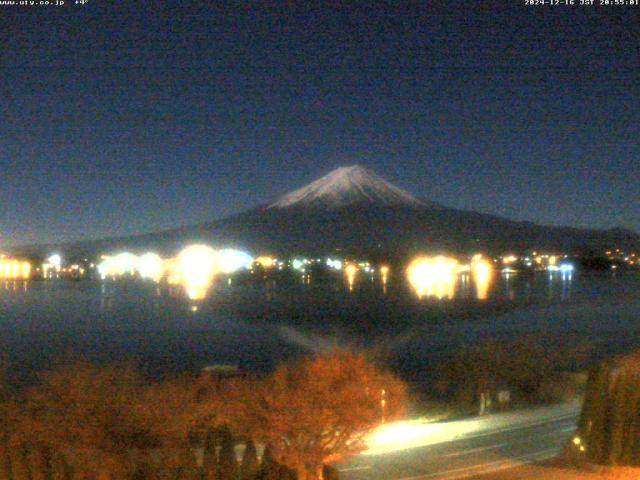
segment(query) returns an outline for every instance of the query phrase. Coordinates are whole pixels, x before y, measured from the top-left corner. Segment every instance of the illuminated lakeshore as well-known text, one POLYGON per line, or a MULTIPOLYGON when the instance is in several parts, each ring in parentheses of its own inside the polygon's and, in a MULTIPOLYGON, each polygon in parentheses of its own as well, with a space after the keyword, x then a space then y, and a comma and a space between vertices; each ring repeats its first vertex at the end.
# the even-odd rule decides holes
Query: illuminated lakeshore
MULTIPOLYGON (((387 294, 390 288, 404 288, 420 301, 450 301, 471 296, 479 301, 490 300, 499 278, 511 282, 514 275, 541 272, 565 281, 571 280, 578 269, 575 263, 580 260, 562 253, 547 253, 534 251, 524 254, 508 253, 494 257, 479 253, 468 255, 420 255, 409 259, 403 264, 384 261, 377 263, 365 259, 348 256, 311 257, 299 255, 287 258, 265 253, 256 254, 231 248, 217 248, 204 244, 192 244, 179 251, 173 256, 164 257, 153 251, 138 253, 126 251, 100 255, 97 259, 68 260, 61 253, 53 252, 40 262, 4 256, 0 260, 0 279, 13 280, 97 279, 104 282, 116 282, 123 279, 134 279, 179 289, 193 304, 193 308, 214 292, 213 286, 220 283, 232 284, 235 278, 251 278, 255 281, 272 282, 298 278, 301 285, 311 285, 324 281, 341 282, 348 293, 355 294, 366 285, 377 285, 383 295, 387 294)), ((634 252, 624 255, 630 260, 629 267, 636 268, 634 252)))

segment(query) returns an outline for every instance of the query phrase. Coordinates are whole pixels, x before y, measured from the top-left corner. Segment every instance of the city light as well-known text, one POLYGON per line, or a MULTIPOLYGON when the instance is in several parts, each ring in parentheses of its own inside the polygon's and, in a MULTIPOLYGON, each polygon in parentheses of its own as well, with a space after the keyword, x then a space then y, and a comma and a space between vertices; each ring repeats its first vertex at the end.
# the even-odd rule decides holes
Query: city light
POLYGON ((217 251, 206 245, 191 245, 182 250, 175 258, 163 259, 157 254, 153 252, 149 252, 139 257, 129 252, 123 252, 113 256, 103 256, 96 268, 103 279, 110 277, 115 278, 125 275, 138 275, 144 279, 149 279, 158 282, 166 276, 167 282, 171 285, 179 285, 185 288, 189 298, 197 300, 204 298, 216 274, 221 273, 229 274, 244 268, 249 268, 254 260, 247 252, 231 249, 224 249, 217 251))
POLYGON ((218 252, 218 259, 217 259, 219 271, 225 274, 230 274, 240 270, 250 268, 253 258, 247 253, 239 250, 231 249, 223 249, 218 252))
POLYGON ((506 265, 512 264, 512 263, 516 262, 518 258, 514 255, 508 255, 503 258, 503 263, 506 265))
POLYGON ((62 263, 62 258, 60 254, 53 254, 46 259, 46 263, 50 264, 52 268, 53 268, 58 272, 60 271, 62 263))
POLYGON ((439 299, 446 298, 450 299, 454 297, 456 284, 458 263, 455 258, 440 256, 435 257, 418 257, 412 261, 407 270, 407 277, 411 285, 419 298, 426 297, 435 297, 439 299))
POLYGON ((385 285, 387 284, 389 269, 389 267, 385 265, 384 265, 380 267, 380 271, 383 285, 385 285))
POLYGON ((132 275, 137 271, 138 267, 138 262, 139 260, 137 256, 128 252, 124 252, 117 255, 113 259, 116 271, 121 275, 127 274, 132 275))
POLYGON ((164 263, 160 256, 152 252, 148 252, 141 256, 138 263, 138 270, 141 277, 145 279, 150 279, 157 282, 164 276, 164 263))
POLYGON ((218 270, 218 255, 214 249, 204 245, 192 245, 182 250, 177 256, 174 264, 175 274, 174 280, 177 280, 185 289, 189 298, 193 300, 199 300, 204 298, 218 270))
POLYGON ((61 255, 57 254, 52 254, 43 262, 42 267, 42 272, 43 278, 51 278, 53 272, 58 273, 61 271, 62 261, 61 255))
POLYGON ((265 269, 269 269, 276 265, 277 261, 275 258, 268 256, 264 256, 264 255, 256 258, 254 261, 265 269))
POLYGON ((130 275, 134 275, 138 269, 139 258, 134 254, 127 252, 123 252, 114 256, 103 256, 103 261, 98 264, 98 271, 102 278, 111 277, 118 277, 126 274, 130 275))
POLYGON ((348 264, 345 268, 345 274, 347 278, 349 289, 351 292, 353 290, 353 286, 356 274, 358 270, 357 266, 353 264, 348 264))
POLYGON ((471 272, 476 288, 476 295, 478 299, 483 300, 487 298, 493 275, 493 264, 480 255, 476 255, 472 258, 471 267, 471 272))
POLYGON ((329 267, 334 269, 337 270, 341 270, 342 268, 342 261, 335 259, 328 258, 326 262, 329 267))
POLYGON ((103 257, 103 260, 97 264, 97 270, 100 275, 101 278, 104 279, 108 276, 110 275, 111 267, 111 262, 110 258, 106 257, 103 257))
POLYGON ((562 263, 559 267, 560 272, 565 273, 570 273, 574 271, 575 269, 575 267, 571 264, 566 263, 562 263))
POLYGON ((30 278, 31 270, 31 264, 27 261, 8 258, 0 258, 0 279, 21 280, 26 280, 30 278))

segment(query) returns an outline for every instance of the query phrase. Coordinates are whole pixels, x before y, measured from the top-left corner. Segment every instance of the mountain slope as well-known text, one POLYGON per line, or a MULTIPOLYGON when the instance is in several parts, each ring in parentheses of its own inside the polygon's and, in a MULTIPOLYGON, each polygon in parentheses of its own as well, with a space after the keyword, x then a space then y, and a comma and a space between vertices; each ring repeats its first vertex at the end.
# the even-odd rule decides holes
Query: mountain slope
MULTIPOLYGON (((640 247, 640 238, 636 233, 622 229, 601 230, 544 226, 471 211, 453 209, 418 199, 368 170, 358 166, 340 168, 306 186, 287 194, 268 205, 258 207, 224 219, 150 234, 62 245, 62 251, 85 256, 125 249, 140 251, 151 249, 170 255, 189 243, 204 242, 220 247, 242 248, 258 253, 285 255, 342 253, 382 257, 405 255, 421 251, 456 251, 469 252, 479 250, 495 252, 530 249, 560 250, 564 252, 601 251, 609 247, 640 247)), ((26 254, 47 254, 54 246, 40 246, 14 250, 26 254)))
POLYGON ((420 206, 426 206, 426 203, 419 200, 407 192, 391 184, 371 171, 358 165, 347 167, 342 167, 335 170, 310 184, 285 195, 272 204, 267 208, 279 208, 321 206, 327 208, 333 208, 362 203, 366 203, 391 206, 395 205, 420 206))

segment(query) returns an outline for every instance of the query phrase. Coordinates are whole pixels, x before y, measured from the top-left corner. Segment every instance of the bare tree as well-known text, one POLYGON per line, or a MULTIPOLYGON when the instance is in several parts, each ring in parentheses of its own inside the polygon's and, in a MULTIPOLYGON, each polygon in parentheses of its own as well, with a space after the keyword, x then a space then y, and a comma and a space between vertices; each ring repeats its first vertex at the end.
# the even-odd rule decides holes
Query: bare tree
POLYGON ((385 419, 393 419, 405 412, 406 390, 404 384, 391 374, 381 371, 366 354, 358 354, 345 351, 338 351, 331 355, 317 356, 281 366, 264 382, 261 389, 253 394, 259 400, 256 405, 257 421, 253 428, 265 442, 269 444, 276 460, 297 472, 299 480, 322 479, 323 464, 346 458, 360 452, 365 446, 363 440, 368 433, 385 419))

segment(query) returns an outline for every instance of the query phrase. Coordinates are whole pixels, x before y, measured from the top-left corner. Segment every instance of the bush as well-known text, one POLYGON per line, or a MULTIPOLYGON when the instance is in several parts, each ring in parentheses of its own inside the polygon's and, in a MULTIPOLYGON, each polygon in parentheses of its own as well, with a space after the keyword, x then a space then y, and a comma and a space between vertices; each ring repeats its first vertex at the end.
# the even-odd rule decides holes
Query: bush
POLYGON ((579 422, 578 436, 581 440, 581 446, 588 459, 596 464, 640 466, 640 418, 638 414, 640 407, 640 350, 634 354, 603 362, 593 368, 590 373, 581 417, 579 422))
MULTIPOLYGON (((85 362, 62 366, 41 375, 40 382, 21 393, 20 401, 6 397, 0 400, 0 479, 23 480, 159 480, 170 478, 185 480, 313 480, 319 476, 324 464, 355 454, 362 449, 365 434, 385 419, 392 419, 404 412, 405 388, 395 377, 381 370, 364 354, 338 352, 327 356, 317 356, 281 366, 264 380, 237 379, 221 381, 186 376, 150 384, 134 368, 127 366, 96 367, 85 362), (258 465, 254 441, 271 445, 263 455, 262 464, 258 465), (246 442, 241 467, 236 460, 235 444, 246 442)), ((324 467, 327 478, 336 478, 331 468, 324 467)))
POLYGON ((568 349, 551 350, 544 347, 539 343, 527 339, 516 342, 489 342, 479 346, 460 350, 452 355, 439 370, 436 385, 440 394, 461 405, 477 405, 481 398, 490 398, 496 406, 499 391, 509 391, 509 402, 522 401, 533 403, 548 403, 567 399, 570 393, 576 393, 579 387, 575 377, 564 372, 564 369, 582 360, 587 349, 581 345, 568 349))
POLYGON ((241 480, 255 480, 258 470, 258 462, 256 448, 254 443, 252 440, 248 440, 245 446, 241 466, 241 480))

